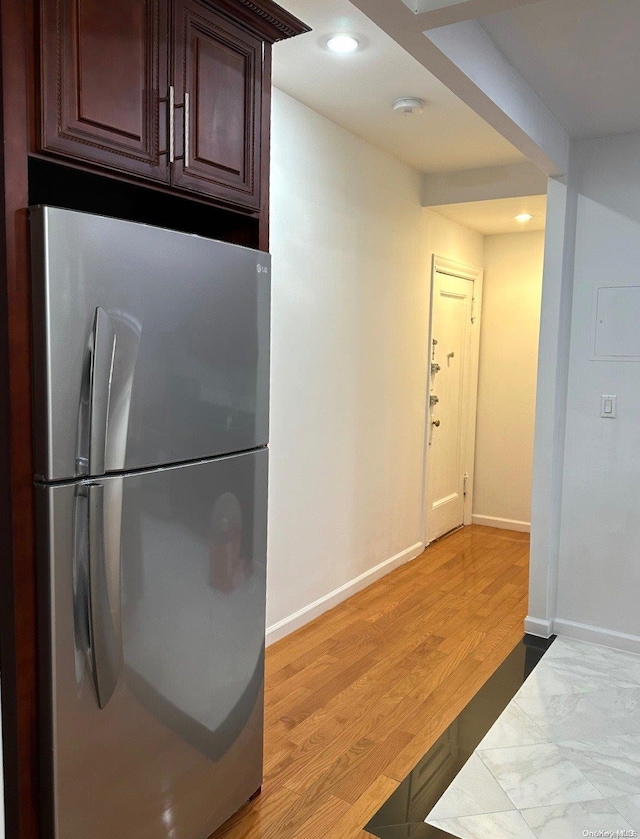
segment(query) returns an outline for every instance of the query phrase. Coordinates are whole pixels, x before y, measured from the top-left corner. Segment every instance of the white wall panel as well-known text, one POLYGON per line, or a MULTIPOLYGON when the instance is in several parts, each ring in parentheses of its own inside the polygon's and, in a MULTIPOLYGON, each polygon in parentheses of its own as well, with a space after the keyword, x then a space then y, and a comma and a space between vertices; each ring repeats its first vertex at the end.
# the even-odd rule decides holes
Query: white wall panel
POLYGON ((274 89, 272 162, 271 247, 273 258, 271 444, 268 598, 267 622, 274 640, 420 551, 420 539, 430 271, 432 252, 475 265, 482 263, 483 237, 420 207, 421 175, 336 125, 280 91, 274 89))

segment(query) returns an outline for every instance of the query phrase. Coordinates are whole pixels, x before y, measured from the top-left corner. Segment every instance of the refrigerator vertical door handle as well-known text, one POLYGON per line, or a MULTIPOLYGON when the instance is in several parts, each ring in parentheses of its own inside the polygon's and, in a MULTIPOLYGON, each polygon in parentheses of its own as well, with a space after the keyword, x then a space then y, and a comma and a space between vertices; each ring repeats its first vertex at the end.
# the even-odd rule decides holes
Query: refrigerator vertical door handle
POLYGON ((106 707, 116 688, 123 666, 120 578, 120 533, 122 502, 122 478, 109 480, 107 486, 100 484, 88 485, 89 589, 89 617, 91 662, 98 703, 101 710, 106 707))
POLYGON ((93 475, 100 475, 105 473, 105 458, 108 430, 109 406, 115 352, 116 336, 110 317, 102 308, 98 307, 95 313, 90 371, 89 473, 93 475))

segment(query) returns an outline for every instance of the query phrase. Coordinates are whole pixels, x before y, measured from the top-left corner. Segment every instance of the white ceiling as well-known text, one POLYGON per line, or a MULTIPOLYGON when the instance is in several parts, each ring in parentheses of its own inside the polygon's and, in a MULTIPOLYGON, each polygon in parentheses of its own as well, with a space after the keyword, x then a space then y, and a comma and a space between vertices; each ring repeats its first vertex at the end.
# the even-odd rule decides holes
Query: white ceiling
POLYGON ((480 19, 482 25, 505 57, 529 84, 571 137, 577 139, 636 131, 640 131, 640 107, 638 101, 638 88, 640 84, 640 0, 540 0, 531 4, 480 19))
POLYGON ((311 26, 314 31, 274 45, 274 82, 276 86, 331 120, 422 172, 443 172, 516 162, 525 159, 521 153, 463 103, 410 55, 347 0, 280 0, 280 4, 311 26), (365 49, 350 55, 335 55, 322 48, 319 42, 324 36, 337 31, 351 32, 366 44, 365 49), (393 112, 392 105, 401 96, 416 96, 428 102, 423 114, 408 117, 393 112))
POLYGON ((546 214, 546 196, 541 195, 522 198, 499 199, 435 206, 430 209, 460 224, 485 235, 505 233, 540 231, 545 230, 546 214), (530 213, 533 217, 529 222, 523 223, 515 220, 515 216, 520 213, 530 213))

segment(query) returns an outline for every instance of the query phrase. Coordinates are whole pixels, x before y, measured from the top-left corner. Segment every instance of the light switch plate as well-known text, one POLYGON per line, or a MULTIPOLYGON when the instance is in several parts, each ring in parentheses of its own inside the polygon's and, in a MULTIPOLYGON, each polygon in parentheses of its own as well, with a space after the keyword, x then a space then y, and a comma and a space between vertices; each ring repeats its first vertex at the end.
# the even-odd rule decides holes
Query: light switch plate
POLYGON ((611 395, 601 394, 601 418, 616 418, 617 408, 617 399, 616 395, 611 395))

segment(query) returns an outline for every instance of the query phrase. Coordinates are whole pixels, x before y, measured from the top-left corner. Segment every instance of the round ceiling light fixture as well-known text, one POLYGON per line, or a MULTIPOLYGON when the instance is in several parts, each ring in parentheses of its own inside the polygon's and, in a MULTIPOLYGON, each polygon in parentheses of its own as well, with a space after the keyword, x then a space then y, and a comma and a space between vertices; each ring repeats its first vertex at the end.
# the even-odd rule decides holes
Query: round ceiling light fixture
POLYGON ((423 112, 425 104, 422 99, 414 97, 402 97, 395 101, 393 107, 394 111, 399 112, 405 115, 411 115, 423 112))
POLYGON ((515 220, 523 224, 533 219, 533 216, 528 213, 524 212, 515 216, 515 220))
POLYGON ((357 51, 360 45, 358 39, 346 33, 339 33, 329 37, 326 42, 327 49, 334 53, 343 54, 348 54, 357 51))

